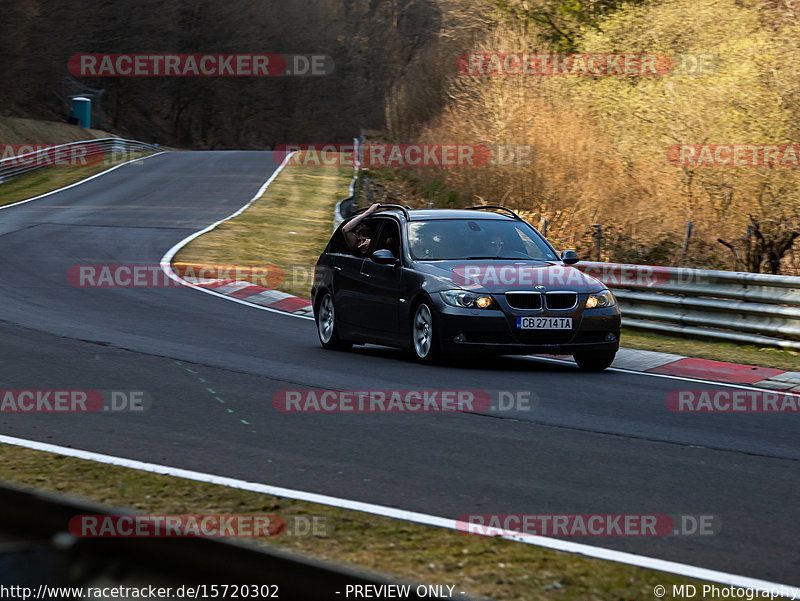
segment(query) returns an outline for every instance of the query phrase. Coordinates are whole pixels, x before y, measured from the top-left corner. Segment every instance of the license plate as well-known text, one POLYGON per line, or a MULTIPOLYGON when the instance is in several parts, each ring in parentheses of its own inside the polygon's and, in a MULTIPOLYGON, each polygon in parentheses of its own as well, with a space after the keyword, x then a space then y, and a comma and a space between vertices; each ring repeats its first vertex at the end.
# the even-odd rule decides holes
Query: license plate
POLYGON ((572 317, 517 317, 517 329, 557 329, 561 330, 572 329, 572 317))

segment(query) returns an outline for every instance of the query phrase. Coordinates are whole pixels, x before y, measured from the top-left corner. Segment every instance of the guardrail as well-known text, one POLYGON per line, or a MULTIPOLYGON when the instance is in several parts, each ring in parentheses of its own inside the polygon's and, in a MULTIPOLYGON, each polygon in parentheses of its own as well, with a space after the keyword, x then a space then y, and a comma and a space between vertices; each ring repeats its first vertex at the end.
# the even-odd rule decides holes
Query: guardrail
MULTIPOLYGON (((31 594, 45 585, 64 587, 102 587, 117 586, 140 587, 172 585, 174 591, 180 585, 230 585, 235 584, 272 585, 271 596, 290 601, 319 601, 345 599, 347 585, 359 585, 361 590, 380 590, 381 585, 397 585, 403 582, 375 573, 362 572, 300 556, 292 551, 220 539, 197 537, 175 538, 127 537, 119 538, 79 538, 70 534, 68 524, 73 517, 79 515, 131 515, 137 512, 0 484, 0 539, 0 584, 32 587, 31 594)), ((406 599, 448 599, 440 594, 426 595, 413 584, 406 599)), ((237 594, 176 595, 195 598, 206 596, 229 598, 237 594)), ((263 593, 251 593, 249 588, 238 597, 264 598, 263 593)), ((470 601, 470 597, 459 594, 459 599, 470 601)), ((53 598, 42 594, 39 598, 53 598)))
POLYGON ((800 277, 643 265, 634 265, 592 262, 581 262, 575 265, 584 272, 601 280, 612 290, 619 301, 625 327, 698 337, 800 350, 800 277))
MULTIPOLYGON (((156 146, 139 141, 116 138, 102 138, 57 145, 29 145, 42 147, 35 150, 0 160, 0 184, 39 169, 57 166, 82 166, 100 163, 110 155, 121 154, 126 155, 134 153, 159 151, 164 150, 156 146)), ((119 162, 127 160, 123 158, 119 162)))

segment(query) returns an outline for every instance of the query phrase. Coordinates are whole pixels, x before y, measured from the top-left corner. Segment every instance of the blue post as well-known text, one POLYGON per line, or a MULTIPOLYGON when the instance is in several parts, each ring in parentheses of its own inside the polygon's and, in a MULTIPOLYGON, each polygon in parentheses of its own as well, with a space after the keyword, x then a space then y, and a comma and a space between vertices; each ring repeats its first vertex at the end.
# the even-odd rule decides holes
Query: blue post
POLYGON ((78 119, 79 125, 86 128, 91 128, 91 99, 84 97, 72 97, 72 116, 78 119))

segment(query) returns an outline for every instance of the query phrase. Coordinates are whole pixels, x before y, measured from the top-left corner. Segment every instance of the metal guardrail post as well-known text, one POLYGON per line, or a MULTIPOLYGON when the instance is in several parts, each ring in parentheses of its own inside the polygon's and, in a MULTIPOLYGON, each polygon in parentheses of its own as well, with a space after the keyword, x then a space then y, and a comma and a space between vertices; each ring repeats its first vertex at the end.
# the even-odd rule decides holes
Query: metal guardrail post
POLYGON ((602 224, 597 223, 593 225, 595 242, 595 261, 601 261, 602 233, 602 224))
MULTIPOLYGON (((359 138, 354 138, 354 150, 353 154, 354 158, 354 174, 349 187, 349 197, 340 201, 336 204, 334 209, 333 230, 335 231, 346 217, 345 210, 351 210, 344 204, 352 200, 353 204, 357 203, 357 198, 361 160, 361 155, 363 144, 359 138)), ((371 192, 371 188, 367 182, 368 195, 371 192)), ((363 138, 363 129, 362 131, 362 140, 363 138)))

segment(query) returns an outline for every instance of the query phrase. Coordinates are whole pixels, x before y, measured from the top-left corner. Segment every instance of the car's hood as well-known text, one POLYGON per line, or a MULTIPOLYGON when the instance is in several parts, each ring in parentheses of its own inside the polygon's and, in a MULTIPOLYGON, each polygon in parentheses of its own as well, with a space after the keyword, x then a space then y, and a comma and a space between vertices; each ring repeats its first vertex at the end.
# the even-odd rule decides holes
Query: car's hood
POLYGON ((452 288, 462 288, 478 292, 499 293, 518 290, 594 292, 601 290, 606 287, 601 281, 585 274, 573 266, 552 262, 529 260, 492 260, 419 261, 415 264, 417 269, 435 278, 439 284, 437 290, 452 288))

